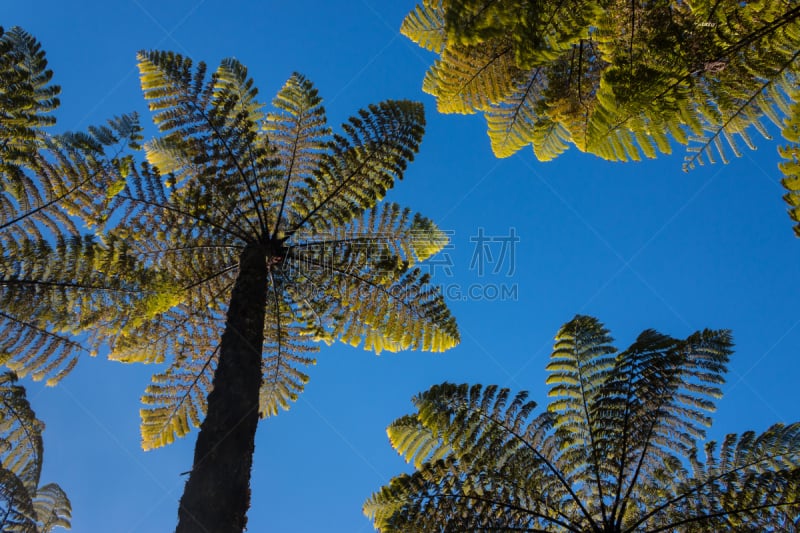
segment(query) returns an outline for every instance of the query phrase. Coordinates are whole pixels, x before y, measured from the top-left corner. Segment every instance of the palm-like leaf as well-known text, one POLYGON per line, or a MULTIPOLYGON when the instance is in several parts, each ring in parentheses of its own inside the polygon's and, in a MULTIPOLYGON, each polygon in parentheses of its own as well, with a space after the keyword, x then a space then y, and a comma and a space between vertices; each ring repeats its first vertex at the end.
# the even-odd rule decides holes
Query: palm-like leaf
POLYGON ((387 429, 393 446, 417 471, 396 477, 367 501, 364 510, 380 531, 570 531, 581 532, 790 530, 800 513, 800 424, 773 426, 762 434, 728 435, 718 452, 715 442, 706 444, 706 463, 697 459, 697 448, 721 385, 732 343, 728 331, 701 331, 681 341, 648 329, 625 351, 617 353, 603 324, 591 317, 578 316, 560 328, 549 367, 552 400, 546 411, 534 417, 535 404, 522 392, 513 397, 507 388, 441 384, 414 398, 416 413, 400 418, 387 429))

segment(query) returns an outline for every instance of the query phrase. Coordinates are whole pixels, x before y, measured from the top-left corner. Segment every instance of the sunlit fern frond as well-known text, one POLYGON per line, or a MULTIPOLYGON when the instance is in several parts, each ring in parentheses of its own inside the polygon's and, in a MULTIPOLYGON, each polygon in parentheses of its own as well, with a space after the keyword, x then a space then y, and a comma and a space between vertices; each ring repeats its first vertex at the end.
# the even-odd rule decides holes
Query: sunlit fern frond
POLYGON ((284 85, 272 102, 276 111, 268 114, 264 128, 278 161, 276 168, 275 190, 270 195, 277 214, 272 236, 279 234, 280 225, 284 224, 284 230, 291 227, 302 219, 308 207, 299 199, 308 193, 309 182, 313 180, 324 159, 328 146, 330 131, 328 127, 322 100, 312 83, 300 74, 295 73, 284 85))
POLYGON ((515 62, 521 68, 535 67, 555 58, 580 40, 588 37, 592 24, 602 11, 597 2, 582 0, 567 2, 533 2, 522 0, 448 0, 444 12, 445 28, 449 44, 473 45, 495 39, 506 39, 513 45, 515 62))
MULTIPOLYGON (((796 83, 796 72, 800 64, 800 51, 797 51, 777 65, 766 66, 754 75, 757 83, 745 84, 734 89, 725 88, 725 92, 716 98, 716 105, 704 107, 704 135, 698 139, 698 143, 692 145, 684 163, 684 170, 692 170, 697 164, 714 163, 719 159, 724 163, 728 163, 730 153, 741 158, 741 144, 753 150, 755 146, 750 136, 751 128, 767 139, 772 138, 762 121, 766 116, 775 126, 782 127, 781 111, 793 103, 786 96, 796 83)), ((719 88, 711 86, 709 91, 720 92, 719 88)))
POLYGON ((307 312, 321 338, 340 338, 345 342, 357 345, 363 340, 366 349, 395 351, 416 346, 429 346, 439 352, 458 340, 440 294, 428 284, 429 277, 411 267, 441 250, 448 242, 447 236, 428 219, 393 204, 385 204, 368 211, 349 223, 324 234, 309 236, 291 249, 292 268, 296 269, 298 286, 293 292, 297 302, 307 312))
POLYGON ((43 486, 38 489, 33 501, 33 508, 38 524, 36 533, 48 533, 55 528, 60 527, 67 529, 71 528, 72 509, 71 504, 65 492, 57 485, 52 483, 43 486))
POLYGON ((406 415, 394 421, 387 429, 387 434, 393 448, 409 463, 413 463, 415 468, 420 468, 425 462, 434 462, 447 456, 453 450, 442 441, 438 432, 422 423, 416 415, 406 415))
POLYGON ((212 381, 218 358, 218 350, 204 345, 198 345, 189 339, 184 339, 184 345, 177 348, 178 354, 173 362, 165 372, 154 375, 142 398, 142 403, 148 407, 140 409, 141 424, 142 448, 147 450, 171 444, 176 437, 180 438, 189 433, 192 428, 199 427, 206 410, 206 398, 212 387, 212 381))
POLYGON ((406 16, 401 25, 400 32, 424 49, 439 53, 444 49, 446 40, 443 0, 426 0, 420 5, 415 6, 414 10, 406 16))
POLYGON ((36 380, 47 378, 49 384, 54 384, 65 376, 74 366, 80 353, 89 353, 96 348, 98 338, 92 331, 78 343, 75 336, 78 332, 89 330, 112 318, 118 307, 133 296, 132 288, 125 278, 111 272, 106 276, 107 269, 118 268, 120 264, 130 265, 124 251, 112 245, 97 243, 90 237, 58 238, 52 247, 47 241, 26 239, 2 249, 0 283, 0 331, 2 335, 0 346, 4 364, 21 375, 30 375, 36 380))
POLYGON ((414 348, 437 351, 447 350, 458 342, 458 333, 437 287, 429 285, 430 277, 412 266, 438 251, 447 243, 447 237, 428 220, 392 204, 386 204, 331 232, 300 241, 289 250, 290 264, 285 267, 293 269, 296 282, 289 291, 309 321, 309 326, 319 338, 339 338, 344 342, 356 346, 364 342, 365 349, 379 352, 386 350, 391 352, 414 348))
POLYGON ((491 41, 471 46, 456 46, 444 48, 441 59, 436 61, 426 74, 423 83, 423 91, 437 97, 437 108, 440 112, 466 114, 489 110, 492 105, 500 103, 516 89, 515 84, 519 70, 514 64, 513 47, 508 43, 491 41))
POLYGON ((302 218, 291 226, 286 233, 290 236, 301 229, 323 234, 338 226, 345 224, 380 201, 397 180, 401 179, 408 163, 412 161, 421 141, 425 123, 423 107, 419 103, 408 101, 386 101, 359 111, 358 115, 342 125, 343 134, 335 134, 321 163, 307 187, 299 190, 294 209, 302 218))
POLYGON ((603 451, 600 436, 603 424, 602 413, 598 413, 590 408, 600 397, 604 383, 613 366, 616 349, 611 344, 612 340, 607 329, 596 318, 585 316, 576 316, 573 320, 563 325, 557 335, 551 359, 546 368, 549 373, 546 383, 552 386, 548 394, 552 399, 547 409, 556 416, 555 426, 562 442, 565 472, 573 482, 580 482, 588 486, 598 481, 597 469, 606 467, 602 461, 603 451))
MULTIPOLYGON (((547 148, 543 148, 544 139, 537 139, 536 127, 531 125, 540 123, 544 120, 540 115, 542 98, 540 77, 545 74, 538 68, 528 72, 523 72, 515 83, 514 89, 486 112, 486 116, 492 148, 496 157, 509 157, 525 146, 531 144, 547 153, 547 148)), ((555 153, 550 157, 542 160, 551 159, 560 153, 557 145, 550 147, 555 153)))

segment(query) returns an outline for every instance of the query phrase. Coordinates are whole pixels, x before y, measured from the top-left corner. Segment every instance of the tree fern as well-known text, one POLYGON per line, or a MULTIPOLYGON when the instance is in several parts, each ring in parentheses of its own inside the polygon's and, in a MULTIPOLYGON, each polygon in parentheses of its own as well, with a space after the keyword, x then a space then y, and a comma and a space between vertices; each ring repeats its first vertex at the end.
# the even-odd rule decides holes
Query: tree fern
POLYGON ((127 242, 133 263, 148 269, 137 274, 124 266, 113 273, 136 284, 143 297, 131 300, 117 320, 100 328, 111 344, 111 358, 127 362, 168 362, 167 370, 156 375, 143 396, 142 441, 145 449, 165 445, 200 424, 194 467, 182 499, 178 530, 241 531, 245 526, 254 433, 258 419, 288 408, 303 390, 319 341, 330 342, 336 339, 377 352, 414 348, 442 352, 459 342, 456 327, 440 293, 414 265, 439 251, 448 241, 430 220, 390 204, 378 205, 416 153, 425 124, 421 105, 405 101, 387 101, 360 111, 332 135, 319 94, 306 78, 294 73, 273 100, 271 110, 259 102, 256 88, 245 67, 230 58, 209 74, 206 67, 171 52, 142 52, 138 56, 142 87, 161 135, 144 145, 148 162, 112 174, 121 180, 115 190, 92 207, 108 242, 127 242))
POLYGON ((16 376, 12 373, 0 374, 0 461, 0 530, 23 533, 47 533, 57 527, 70 528, 71 510, 69 499, 58 485, 50 484, 39 487, 43 456, 43 446, 41 434, 45 426, 36 417, 27 400, 24 388, 15 384, 16 376))
POLYGON ((698 459, 698 448, 724 376, 732 342, 728 331, 700 331, 680 340, 646 329, 627 350, 618 353, 602 323, 591 317, 578 316, 560 328, 548 368, 551 402, 539 416, 525 392, 515 394, 495 386, 440 384, 412 399, 417 412, 400 418, 387 429, 392 445, 416 470, 394 478, 364 504, 364 510, 380 531, 572 531, 576 532, 691 531, 790 531, 800 517, 800 424, 775 425, 762 434, 728 435, 722 444, 706 443, 706 462, 698 459))

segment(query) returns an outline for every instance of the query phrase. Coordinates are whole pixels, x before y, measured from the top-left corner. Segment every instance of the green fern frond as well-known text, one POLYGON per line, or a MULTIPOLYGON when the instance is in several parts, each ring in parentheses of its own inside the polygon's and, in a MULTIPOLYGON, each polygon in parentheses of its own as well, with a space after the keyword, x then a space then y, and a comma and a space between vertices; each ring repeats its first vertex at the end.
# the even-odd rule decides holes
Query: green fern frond
POLYGON ((442 60, 437 60, 425 76, 423 83, 423 91, 437 97, 437 108, 440 112, 466 114, 489 110, 492 105, 502 102, 507 94, 515 89, 514 81, 519 70, 514 66, 513 47, 503 42, 474 45, 469 47, 446 48, 442 53, 442 60))
POLYGON ((372 207, 381 200, 397 179, 401 179, 406 167, 418 150, 424 128, 424 111, 420 104, 408 101, 386 101, 361 111, 341 127, 345 135, 335 135, 321 164, 308 188, 300 191, 305 196, 298 199, 296 211, 303 217, 286 232, 290 236, 308 224, 315 232, 324 233, 339 225, 345 224, 365 210, 372 207))
POLYGON ((42 128, 55 123, 55 118, 49 114, 60 105, 57 97, 60 92, 60 86, 50 84, 53 74, 47 67, 47 60, 39 42, 32 36, 17 26, 7 31, 0 28, 0 174, 14 176, 37 152, 37 140, 41 138, 42 128))
POLYGON ((180 348, 179 355, 167 371, 153 376, 152 383, 146 389, 141 401, 146 407, 140 410, 141 424, 142 448, 148 450, 171 444, 176 437, 180 438, 189 433, 193 427, 199 427, 206 410, 206 395, 210 389, 218 357, 218 349, 209 352, 197 351, 205 347, 188 342, 180 348), (206 353, 206 358, 197 356, 206 353))
POLYGON ((299 221, 309 208, 306 202, 311 199, 305 197, 307 183, 314 179, 314 174, 323 162, 330 132, 321 98, 311 82, 296 72, 285 84, 272 103, 277 112, 269 113, 264 128, 278 160, 277 170, 282 178, 275 180, 279 188, 269 196, 276 198, 279 204, 273 231, 273 237, 279 234, 279 226, 282 222, 288 227, 299 221))
POLYGON ((778 164, 783 177, 781 182, 787 193, 782 197, 789 208, 788 212, 791 219, 796 222, 794 229, 796 235, 800 238, 800 99, 791 108, 791 113, 788 117, 782 130, 782 135, 790 144, 779 148, 779 153, 784 160, 778 164))
MULTIPOLYGON (((536 139, 537 135, 544 133, 543 129, 531 125, 543 122, 540 107, 542 97, 539 77, 543 75, 541 69, 536 69, 521 76, 512 92, 494 105, 486 112, 486 116, 492 148, 496 157, 509 157, 528 144, 533 144, 534 148, 542 150, 543 145, 547 142, 544 138, 536 139)), ((547 161, 559 153, 557 145, 549 149, 556 152, 552 157, 541 159, 547 161)), ((550 151, 545 147, 544 152, 550 151)))
POLYGON ((444 49, 446 39, 443 0, 426 0, 422 5, 418 5, 406 16, 401 25, 400 32, 424 49, 439 53, 444 49))
POLYGON ((128 264, 124 258, 125 252, 97 243, 92 238, 57 239, 54 248, 44 241, 25 239, 1 249, 0 264, 3 273, 0 277, 0 330, 3 339, 0 343, 0 352, 5 355, 4 364, 21 375, 30 375, 35 379, 48 378, 48 384, 55 384, 73 368, 80 353, 88 353, 97 348, 98 338, 92 333, 80 344, 73 337, 77 332, 98 327, 112 318, 118 307, 131 298, 134 289, 126 279, 113 274, 104 275, 110 264, 128 264))

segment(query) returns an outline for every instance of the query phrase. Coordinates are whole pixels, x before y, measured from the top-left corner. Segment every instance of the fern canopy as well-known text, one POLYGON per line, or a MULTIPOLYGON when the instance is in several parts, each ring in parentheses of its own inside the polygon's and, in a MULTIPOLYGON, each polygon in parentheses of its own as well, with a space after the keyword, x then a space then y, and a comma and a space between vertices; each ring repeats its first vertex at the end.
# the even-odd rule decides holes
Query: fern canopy
POLYGON ((10 372, 0 375, 0 473, 0 530, 17 533, 48 533, 57 527, 70 528, 71 512, 70 502, 63 490, 56 484, 39 485, 43 456, 42 432, 45 426, 36 416, 26 398, 25 389, 16 384, 16 375, 10 372))
POLYGON ((396 477, 366 502, 363 509, 380 531, 572 531, 576 532, 691 531, 794 531, 800 516, 800 424, 775 424, 762 434, 727 435, 722 443, 705 443, 703 460, 699 449, 724 377, 732 345, 730 332, 703 330, 681 340, 646 329, 627 350, 617 351, 607 329, 595 318, 579 315, 561 327, 547 368, 550 402, 540 413, 524 391, 516 394, 496 386, 440 384, 413 398, 416 412, 396 420, 387 431, 392 445, 416 470, 396 477))
MULTIPOLYGON (((425 76, 422 89, 436 97, 439 111, 446 113, 484 113, 492 148, 497 157, 508 157, 529 144, 540 161, 552 160, 571 145, 610 161, 628 161, 670 153, 675 144, 688 145, 683 170, 741 155, 742 146, 753 148, 753 131, 768 138, 767 123, 783 128, 782 119, 795 114, 800 56, 800 7, 792 2, 713 0, 687 2, 676 0, 591 2, 523 2, 516 0, 426 0, 407 16, 400 31, 415 42, 439 55, 425 76)), ((795 208, 796 152, 790 147, 781 152, 789 161, 782 165, 790 208, 795 208)), ((783 134, 791 140, 790 124, 783 134)))

